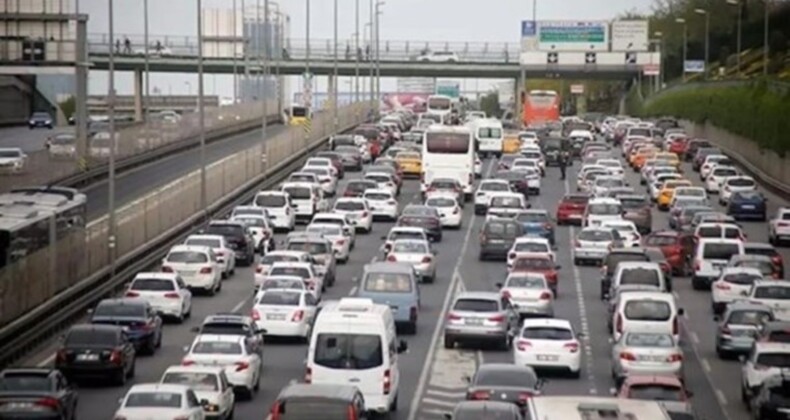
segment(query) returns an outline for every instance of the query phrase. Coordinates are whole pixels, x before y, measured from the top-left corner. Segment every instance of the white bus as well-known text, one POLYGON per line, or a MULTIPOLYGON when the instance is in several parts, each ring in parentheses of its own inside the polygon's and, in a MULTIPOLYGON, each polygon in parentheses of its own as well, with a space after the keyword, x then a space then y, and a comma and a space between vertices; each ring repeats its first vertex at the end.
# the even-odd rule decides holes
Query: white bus
POLYGON ((473 191, 475 175, 474 171, 475 151, 474 138, 470 129, 463 126, 443 126, 435 125, 427 128, 424 137, 422 152, 422 166, 421 189, 424 193, 434 178, 452 178, 457 180, 463 188, 467 199, 471 199, 473 191))
POLYGON ((453 101, 451 97, 444 95, 430 95, 427 100, 427 112, 444 116, 450 115, 452 111, 452 103, 453 101))
POLYGON ((493 119, 479 119, 471 121, 468 126, 472 129, 475 140, 480 156, 484 158, 491 155, 501 156, 503 151, 504 131, 502 123, 499 120, 493 119))

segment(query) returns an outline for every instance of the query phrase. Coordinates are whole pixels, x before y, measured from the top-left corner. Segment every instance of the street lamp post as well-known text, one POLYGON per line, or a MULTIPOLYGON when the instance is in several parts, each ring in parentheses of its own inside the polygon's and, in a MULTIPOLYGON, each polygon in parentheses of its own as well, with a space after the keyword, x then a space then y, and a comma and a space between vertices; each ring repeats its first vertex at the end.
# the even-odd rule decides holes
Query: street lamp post
POLYGON ((705 9, 697 8, 699 9, 695 9, 695 13, 705 16, 705 46, 704 69, 704 74, 706 80, 709 76, 709 63, 710 31, 710 13, 705 9))
POLYGON ((203 39, 202 16, 202 0, 197 0, 197 22, 198 44, 198 107, 200 156, 200 171, 201 187, 200 198, 201 208, 204 213, 204 218, 208 216, 206 212, 208 207, 207 198, 206 160, 205 127, 204 91, 203 68, 203 39))
POLYGON ((682 77, 685 82, 686 74, 687 49, 688 39, 688 30, 687 21, 683 18, 677 18, 675 22, 683 25, 683 37, 682 60, 681 66, 682 70, 682 77))
POLYGON ((664 61, 663 57, 664 49, 664 39, 663 32, 659 31, 654 32, 654 37, 659 39, 659 57, 660 61, 659 66, 659 73, 656 79, 656 91, 660 90, 663 86, 664 74, 664 61))
POLYGON ((271 58, 269 44, 271 40, 271 31, 269 27, 269 0, 264 0, 264 11, 263 36, 264 48, 263 71, 262 114, 262 137, 263 141, 266 141, 268 124, 268 96, 270 92, 268 88, 269 76, 269 61, 271 58))
POLYGON ((115 273, 116 257, 116 225, 115 202, 115 174, 116 170, 115 165, 116 150, 118 143, 116 138, 115 115, 115 53, 113 48, 114 42, 114 0, 108 0, 109 30, 109 40, 110 44, 109 55, 108 96, 108 111, 110 143, 110 148, 108 164, 108 245, 110 268, 110 276, 114 277, 115 273))
POLYGON ((383 1, 376 1, 375 22, 375 26, 376 48, 375 55, 376 53, 376 94, 375 103, 377 114, 380 110, 380 106, 381 96, 380 87, 381 83, 380 78, 381 78, 380 67, 380 21, 379 17, 382 13, 379 8, 386 3, 383 1))
MULTIPOLYGON (((374 100, 374 71, 373 60, 371 59, 372 55, 370 52, 373 41, 373 28, 372 11, 371 14, 371 21, 366 23, 365 27, 370 29, 365 33, 369 34, 367 43, 366 44, 366 59, 368 60, 369 72, 369 94, 371 105, 374 100)), ((371 11, 373 10, 372 5, 372 0, 371 1, 371 11)))
POLYGON ((769 61, 769 52, 770 54, 769 45, 769 6, 770 0, 763 0, 764 6, 764 32, 763 41, 764 45, 763 52, 763 74, 765 77, 768 73, 769 61))
POLYGON ((736 46, 737 74, 740 79, 742 74, 741 63, 742 37, 742 19, 743 5, 740 0, 727 0, 727 4, 737 7, 737 31, 736 46))
POLYGON ((359 85, 360 71, 360 58, 359 35, 359 20, 360 16, 359 11, 359 0, 355 0, 355 52, 354 50, 355 58, 355 101, 359 103, 360 97, 360 89, 359 85))
MULTIPOLYGON (((148 0, 144 0, 143 4, 144 14, 144 51, 145 59, 144 63, 145 83, 145 95, 143 103, 144 105, 144 120, 147 124, 150 122, 149 113, 150 105, 149 101, 150 93, 150 78, 149 55, 149 21, 148 0)), ((146 140, 149 136, 151 131, 146 131, 146 140)))
POLYGON ((332 96, 333 129, 333 133, 337 133, 339 124, 338 119, 338 84, 339 82, 338 77, 339 73, 338 68, 338 0, 334 0, 334 65, 333 76, 334 82, 332 85, 332 92, 329 92, 332 96))

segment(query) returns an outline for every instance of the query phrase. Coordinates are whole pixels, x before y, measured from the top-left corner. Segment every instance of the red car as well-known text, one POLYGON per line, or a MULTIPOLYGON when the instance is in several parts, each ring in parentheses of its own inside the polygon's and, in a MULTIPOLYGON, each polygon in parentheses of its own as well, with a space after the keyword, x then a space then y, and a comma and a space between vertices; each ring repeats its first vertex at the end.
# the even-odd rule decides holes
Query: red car
POLYGON ((536 273, 543 274, 546 278, 547 282, 556 299, 558 292, 558 271, 560 267, 551 257, 544 255, 532 255, 530 256, 521 256, 515 259, 511 269, 511 273, 536 273))
POLYGON ((588 194, 568 194, 563 197, 558 206, 556 214, 557 225, 563 225, 572 224, 581 225, 589 198, 588 194))
POLYGON ((673 275, 678 275, 683 276, 690 272, 690 268, 691 256, 697 244, 693 235, 672 230, 662 230, 643 237, 642 246, 648 248, 660 248, 671 268, 673 275))
POLYGON ((688 144, 688 137, 674 137, 669 141, 668 152, 676 153, 679 157, 684 155, 686 151, 688 144))
POLYGON ((688 408, 689 399, 693 394, 685 388, 684 384, 677 378, 669 375, 658 375, 654 376, 648 375, 628 375, 615 395, 620 398, 647 400, 657 400, 677 406, 682 411, 688 408))

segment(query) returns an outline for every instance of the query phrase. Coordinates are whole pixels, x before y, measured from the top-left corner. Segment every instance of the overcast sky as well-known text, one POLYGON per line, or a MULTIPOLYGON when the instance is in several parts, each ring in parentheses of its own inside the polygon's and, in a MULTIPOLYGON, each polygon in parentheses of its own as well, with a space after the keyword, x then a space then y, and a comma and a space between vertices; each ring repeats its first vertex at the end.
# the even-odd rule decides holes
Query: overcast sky
MULTIPOLYGON (((422 42, 429 41, 518 43, 520 36, 520 21, 532 17, 532 0, 492 0, 488 2, 477 0, 386 0, 380 20, 382 40, 422 42)), ((652 0, 537 0, 537 20, 610 20, 627 10, 648 11, 652 0)), ((196 0, 150 0, 149 25, 152 41, 167 36, 197 36, 196 0)), ((121 36, 143 34, 143 0, 115 0, 115 33, 121 36)), ((311 0, 311 39, 331 39, 333 35, 333 0, 311 0)), ((89 34, 108 33, 107 0, 80 0, 81 11, 89 14, 89 34)), ((281 2, 281 9, 291 16, 291 39, 305 39, 306 17, 306 0, 289 0, 281 2)), ((163 93, 186 94, 189 86, 183 82, 190 79, 192 86, 196 86, 196 77, 187 75, 151 75, 151 87, 159 87, 163 93)), ((339 0, 339 37, 349 39, 355 31, 355 0, 339 0)), ((231 76, 206 77, 206 94, 232 95, 231 76)), ((106 93, 106 75, 93 71, 90 86, 92 93, 106 93)), ((130 93, 132 80, 129 74, 119 74, 117 78, 119 94, 130 93)), ((231 8, 234 0, 203 0, 204 8, 231 8)), ((369 20, 369 0, 360 0, 360 27, 369 20)), ((394 82, 383 82, 382 91, 394 89, 394 82)), ((318 90, 325 90, 326 82, 319 80, 318 90)), ((480 89, 489 86, 491 81, 479 82, 480 89)), ((247 5, 254 5, 257 0, 244 0, 247 5)), ((240 7, 243 0, 235 0, 240 7)))

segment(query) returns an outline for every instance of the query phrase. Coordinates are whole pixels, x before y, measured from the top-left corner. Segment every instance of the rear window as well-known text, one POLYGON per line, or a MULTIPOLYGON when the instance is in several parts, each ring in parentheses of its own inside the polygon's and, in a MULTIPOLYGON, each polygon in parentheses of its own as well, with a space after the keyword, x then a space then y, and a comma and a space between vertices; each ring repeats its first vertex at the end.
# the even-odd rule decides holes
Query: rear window
POLYGON ((754 283, 754 281, 762 279, 762 277, 754 274, 744 273, 738 273, 736 274, 728 274, 723 277, 723 280, 729 283, 740 285, 750 285, 754 283))
POLYGON ((520 213, 516 216, 516 220, 521 223, 546 223, 550 222, 548 214, 544 213, 530 212, 523 212, 525 213, 520 213))
POLYGON ((628 333, 625 338, 625 345, 629 347, 640 347, 663 348, 675 347, 675 343, 673 337, 668 334, 644 333, 628 333))
MULTIPOLYGON (((365 193, 364 198, 369 200, 380 201, 388 200, 392 199, 392 196, 388 193, 381 193, 375 192, 377 193, 365 193)), ((336 208, 340 208, 338 207, 336 206, 336 208)))
POLYGON ((299 306, 301 298, 301 293, 292 292, 268 291, 263 294, 258 302, 259 305, 288 306, 299 306))
POLYGON ((633 198, 626 198, 620 197, 620 201, 623 208, 628 209, 642 208, 650 205, 645 197, 633 198))
POLYGON ((589 199, 589 197, 583 196, 565 196, 562 200, 562 202, 566 203, 577 204, 584 204, 588 203, 589 199))
POLYGON ((790 299, 790 287, 774 286, 761 286, 756 288, 753 297, 763 299, 786 300, 790 299))
POLYGON ((175 290, 175 285, 172 280, 160 279, 153 279, 137 278, 132 284, 130 288, 133 290, 144 291, 170 291, 175 290))
POLYGON ((578 240, 595 242, 612 241, 614 238, 612 231, 602 230, 583 230, 578 236, 578 240))
POLYGON ((506 287, 518 288, 537 289, 546 289, 546 282, 544 277, 539 275, 515 275, 513 276, 509 276, 506 283, 506 287))
POLYGON ((425 243, 421 242, 405 241, 396 241, 393 245, 392 252, 397 253, 414 253, 425 254, 429 252, 429 251, 425 243))
POLYGON ((756 364, 763 366, 771 367, 786 368, 790 368, 790 353, 778 352, 765 352, 757 355, 756 360, 756 364))
POLYGON ((548 252, 551 251, 546 243, 536 242, 522 242, 515 244, 515 252, 535 252, 537 253, 548 252))
POLYGON ((709 243, 704 245, 702 255, 703 259, 729 260, 733 255, 738 255, 740 252, 740 248, 737 244, 723 243, 709 243))
POLYGON ((206 254, 198 252, 180 251, 175 252, 171 252, 167 257, 167 261, 173 263, 204 263, 208 262, 208 257, 206 254))
POLYGON ((194 238, 192 239, 188 239, 185 241, 185 245, 196 246, 203 246, 211 248, 218 248, 222 245, 221 240, 217 239, 204 239, 202 238, 198 239, 194 238))
POLYGON ((312 255, 323 254, 327 254, 331 252, 328 247, 327 243, 315 242, 309 242, 293 241, 288 243, 287 250, 298 251, 303 251, 308 253, 312 255))
POLYGON ((410 276, 392 273, 370 273, 366 275, 364 290, 366 291, 378 293, 408 293, 412 291, 412 282, 410 276))
POLYGON ((458 311, 481 312, 499 312, 499 305, 497 301, 488 299, 478 299, 464 298, 456 301, 453 309, 458 311))
POLYGON ((622 213, 622 209, 621 205, 617 204, 593 203, 595 204, 588 204, 587 210, 589 214, 598 215, 618 215, 622 213))
POLYGON ((356 191, 363 191, 368 189, 372 189, 377 187, 376 183, 372 182, 355 182, 351 181, 353 182, 349 182, 347 186, 347 190, 356 191))
POLYGON ((491 182, 487 183, 483 183, 480 187, 480 191, 501 191, 505 192, 510 191, 510 187, 507 183, 501 182, 491 182))
POLYGON ((377 335, 363 334, 323 333, 317 335, 313 360, 315 364, 328 368, 350 370, 371 369, 383 365, 383 351, 381 338, 377 335))
POLYGON ((2 378, 0 378, 0 391, 21 392, 48 392, 52 390, 52 384, 48 378, 44 375, 39 375, 30 373, 16 374, 9 372, 2 378))
POLYGON ((520 234, 519 225, 515 223, 505 222, 490 222, 485 225, 485 233, 494 236, 515 237, 520 234))
POLYGON ((236 342, 210 341, 200 341, 193 346, 192 353, 197 354, 220 354, 233 355, 242 354, 242 348, 240 344, 236 342))
POLYGON ((464 154, 469 152, 470 142, 470 137, 468 134, 456 133, 447 133, 429 132, 425 134, 427 153, 448 154, 464 154))
POLYGON ((95 317, 146 317, 146 306, 139 304, 130 304, 112 303, 110 304, 99 304, 95 309, 93 313, 95 317))
POLYGON ((105 346, 109 345, 114 346, 117 341, 117 335, 116 331, 95 329, 77 329, 69 332, 64 342, 65 346, 105 346))
POLYGON ((546 258, 517 258, 513 265, 513 270, 521 271, 530 270, 549 270, 554 267, 554 263, 550 259, 546 258))
POLYGON ((632 268, 628 269, 622 270, 620 280, 620 284, 639 285, 660 286, 660 279, 659 270, 643 268, 632 268))
POLYGON ((426 205, 434 207, 455 207, 456 203, 455 199, 444 197, 437 197, 435 198, 430 198, 426 201, 426 205))
POLYGON ((770 312, 759 310, 736 310, 729 313, 726 324, 758 326, 762 325, 767 322, 773 320, 773 317, 770 312))
POLYGON ((756 186, 756 184, 754 180, 745 178, 734 178, 736 179, 731 179, 726 182, 727 185, 735 187, 752 187, 756 186))
POLYGON ((522 338, 544 340, 560 340, 565 341, 574 339, 573 333, 569 330, 565 328, 555 327, 531 327, 523 329, 522 338))
POLYGON ((262 265, 271 265, 277 262, 294 262, 298 261, 298 257, 287 255, 267 254, 261 258, 260 263, 262 265))
POLYGON ((301 267, 273 267, 269 272, 269 276, 294 276, 299 277, 304 279, 310 277, 310 272, 307 268, 301 267))
POLYGON ((790 330, 776 330, 768 333, 767 338, 769 342, 773 342, 790 343, 790 330))
POLYGON ((651 384, 634 384, 629 387, 628 398, 635 399, 657 401, 685 401, 686 395, 680 387, 674 385, 653 383, 651 384))
POLYGON ((350 211, 359 211, 365 209, 364 203, 357 201, 338 201, 335 205, 335 209, 339 210, 350 211))
POLYGON ((207 322, 201 326, 201 334, 224 335, 247 335, 251 332, 249 325, 243 322, 221 321, 219 322, 207 322))
POLYGON ((129 408, 143 408, 147 407, 156 408, 180 408, 182 405, 182 395, 178 393, 174 393, 158 391, 159 392, 136 392, 129 395, 125 402, 124 407, 129 408))
POLYGON ((255 199, 255 203, 257 206, 269 208, 282 207, 286 206, 286 197, 279 195, 258 195, 255 199))
POLYGON ((238 224, 211 223, 204 232, 208 234, 227 236, 243 236, 245 232, 244 231, 244 227, 238 224))
POLYGON ((322 398, 318 399, 297 397, 290 397, 285 401, 280 401, 278 406, 279 410, 278 420, 298 420, 323 419, 333 420, 340 419, 347 420, 349 410, 351 409, 348 402, 340 400, 332 401, 328 398, 322 398))
POLYGON ((627 319, 641 321, 665 321, 669 320, 672 314, 671 307, 667 302, 652 300, 632 300, 625 304, 624 312, 627 319))
POLYGON ((293 199, 311 199, 312 195, 312 189, 305 187, 286 187, 282 190, 288 194, 293 199))
POLYGON ((188 386, 195 391, 205 391, 214 392, 219 390, 219 379, 214 373, 186 372, 171 372, 166 374, 162 380, 162 383, 182 385, 188 386))
POLYGON ((493 197, 491 201, 491 207, 498 208, 522 208, 522 202, 520 198, 514 197, 493 197))

